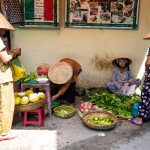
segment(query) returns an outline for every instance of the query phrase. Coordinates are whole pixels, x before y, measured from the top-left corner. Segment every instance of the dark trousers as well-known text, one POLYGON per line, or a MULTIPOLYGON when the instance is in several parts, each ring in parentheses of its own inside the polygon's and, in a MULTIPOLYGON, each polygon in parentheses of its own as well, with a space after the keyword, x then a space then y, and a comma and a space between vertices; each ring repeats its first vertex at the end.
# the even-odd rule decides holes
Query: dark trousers
MULTIPOLYGON (((76 86, 76 82, 72 82, 74 83, 71 83, 66 92, 57 99, 63 100, 67 100, 68 103, 75 103, 75 96, 76 86)), ((59 90, 63 85, 54 85, 56 86, 52 86, 51 90, 52 88, 51 94, 52 96, 56 94, 57 94, 57 93, 59 90)))
POLYGON ((68 103, 75 103, 75 94, 76 86, 76 82, 72 82, 74 83, 71 83, 66 92, 61 96, 60 97, 61 100, 67 100, 68 103))

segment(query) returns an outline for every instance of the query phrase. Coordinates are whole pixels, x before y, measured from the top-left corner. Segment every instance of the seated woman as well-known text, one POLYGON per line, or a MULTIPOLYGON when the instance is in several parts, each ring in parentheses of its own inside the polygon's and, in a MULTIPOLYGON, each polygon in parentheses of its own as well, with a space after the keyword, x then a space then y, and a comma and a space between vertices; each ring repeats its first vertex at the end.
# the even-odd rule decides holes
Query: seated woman
POLYGON ((112 74, 112 81, 107 83, 106 82, 106 86, 112 93, 117 94, 131 95, 135 92, 136 88, 140 85, 141 81, 142 80, 138 79, 134 80, 130 70, 129 67, 129 66, 132 62, 129 58, 125 58, 123 57, 121 58, 117 58, 112 61, 112 62, 114 66, 114 68, 112 74))

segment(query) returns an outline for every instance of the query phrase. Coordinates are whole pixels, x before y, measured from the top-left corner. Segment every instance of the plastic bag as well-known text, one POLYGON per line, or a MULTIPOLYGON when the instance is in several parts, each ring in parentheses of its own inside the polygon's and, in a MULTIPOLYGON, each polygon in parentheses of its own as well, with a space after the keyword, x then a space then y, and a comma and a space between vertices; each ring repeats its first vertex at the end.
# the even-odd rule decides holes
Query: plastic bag
POLYGON ((15 82, 23 78, 25 78, 25 74, 26 70, 20 62, 21 61, 17 58, 11 62, 11 66, 13 74, 13 79, 15 82))
POLYGON ((82 102, 80 106, 80 110, 82 113, 86 113, 87 112, 91 109, 92 105, 92 103, 90 102, 82 102))
POLYGON ((126 90, 126 95, 129 95, 130 96, 134 94, 136 89, 136 85, 133 85, 129 86, 129 87, 127 91, 126 90))
POLYGON ((48 64, 42 64, 38 66, 37 69, 37 73, 40 75, 44 75, 48 76, 48 72, 50 65, 48 64))
POLYGON ((129 96, 134 94, 136 89, 136 85, 135 84, 130 86, 127 84, 129 83, 125 84, 122 88, 123 91, 122 94, 127 95, 129 96))
POLYGON ((135 103, 133 107, 133 109, 131 113, 133 117, 134 118, 138 117, 138 107, 139 103, 135 103))

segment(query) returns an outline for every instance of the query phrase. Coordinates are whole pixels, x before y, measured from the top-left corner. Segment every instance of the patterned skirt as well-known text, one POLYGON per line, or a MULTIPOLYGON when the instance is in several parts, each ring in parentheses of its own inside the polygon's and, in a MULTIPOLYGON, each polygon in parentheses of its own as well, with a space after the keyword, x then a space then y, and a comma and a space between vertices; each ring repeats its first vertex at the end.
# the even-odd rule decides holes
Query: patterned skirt
POLYGON ((141 99, 139 103, 138 112, 138 116, 144 119, 150 119, 150 85, 148 84, 143 84, 141 95, 141 99))
POLYGON ((6 135, 11 129, 13 119, 14 109, 14 96, 13 83, 11 82, 7 83, 0 84, 0 135, 6 135))

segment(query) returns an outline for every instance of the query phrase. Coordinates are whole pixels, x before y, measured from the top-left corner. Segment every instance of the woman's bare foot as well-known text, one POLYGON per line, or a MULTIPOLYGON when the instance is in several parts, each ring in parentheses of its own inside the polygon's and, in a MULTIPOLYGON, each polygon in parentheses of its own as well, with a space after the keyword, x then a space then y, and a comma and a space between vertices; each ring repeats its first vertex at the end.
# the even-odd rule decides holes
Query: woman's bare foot
POLYGON ((136 117, 138 118, 132 118, 128 119, 128 122, 135 125, 142 126, 142 118, 136 117))
POLYGON ((138 118, 134 118, 133 121, 138 124, 142 124, 142 118, 136 117, 138 118))

